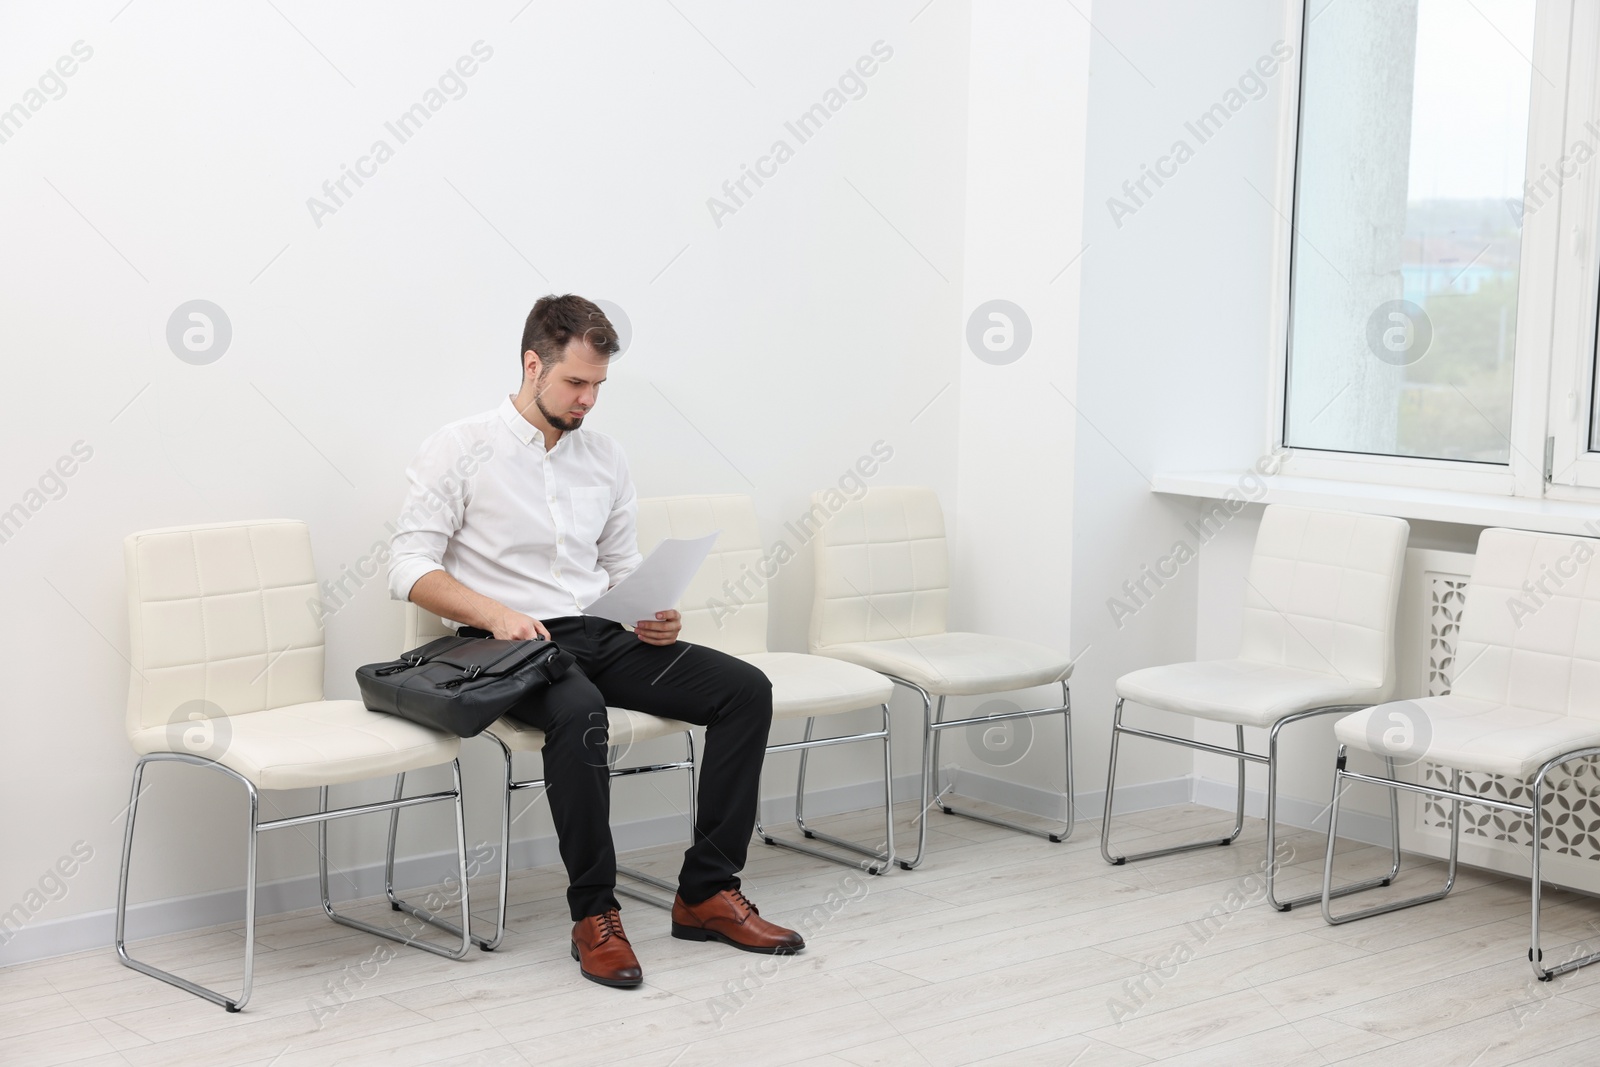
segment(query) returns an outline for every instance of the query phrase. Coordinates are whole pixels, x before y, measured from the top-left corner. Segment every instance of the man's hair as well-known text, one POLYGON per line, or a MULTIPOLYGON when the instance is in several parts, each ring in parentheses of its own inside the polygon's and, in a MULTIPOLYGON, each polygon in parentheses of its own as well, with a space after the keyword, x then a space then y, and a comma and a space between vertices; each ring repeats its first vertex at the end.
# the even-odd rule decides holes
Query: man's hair
POLYGON ((566 346, 573 339, 586 340, 600 353, 607 357, 615 355, 620 347, 617 332, 600 307, 591 301, 575 294, 547 295, 537 300, 526 321, 519 358, 519 365, 526 351, 535 351, 546 368, 564 360, 566 346))

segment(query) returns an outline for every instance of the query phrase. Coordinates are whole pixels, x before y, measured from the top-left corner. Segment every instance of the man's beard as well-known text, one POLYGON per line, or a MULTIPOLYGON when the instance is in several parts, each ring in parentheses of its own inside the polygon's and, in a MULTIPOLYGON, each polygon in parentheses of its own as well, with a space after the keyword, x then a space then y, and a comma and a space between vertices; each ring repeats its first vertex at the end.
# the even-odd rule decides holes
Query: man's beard
POLYGON ((535 396, 535 405, 551 426, 563 432, 569 432, 580 428, 582 416, 565 418, 556 416, 543 404, 542 396, 535 396))

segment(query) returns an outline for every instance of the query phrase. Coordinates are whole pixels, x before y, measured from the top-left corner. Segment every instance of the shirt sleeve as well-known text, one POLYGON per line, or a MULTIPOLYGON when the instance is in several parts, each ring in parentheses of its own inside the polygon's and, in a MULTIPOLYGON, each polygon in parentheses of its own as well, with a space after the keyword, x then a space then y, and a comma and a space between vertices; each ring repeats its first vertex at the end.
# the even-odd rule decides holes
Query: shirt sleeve
POLYGON ((392 529, 388 584, 392 600, 406 601, 417 580, 434 570, 444 570, 443 558, 451 537, 460 529, 464 521, 468 490, 466 451, 455 432, 446 429, 425 440, 406 472, 408 487, 401 513, 392 529))
POLYGON ((616 462, 613 505, 598 541, 597 563, 607 572, 610 585, 614 586, 634 570, 643 561, 637 546, 637 495, 625 457, 618 448, 616 462))

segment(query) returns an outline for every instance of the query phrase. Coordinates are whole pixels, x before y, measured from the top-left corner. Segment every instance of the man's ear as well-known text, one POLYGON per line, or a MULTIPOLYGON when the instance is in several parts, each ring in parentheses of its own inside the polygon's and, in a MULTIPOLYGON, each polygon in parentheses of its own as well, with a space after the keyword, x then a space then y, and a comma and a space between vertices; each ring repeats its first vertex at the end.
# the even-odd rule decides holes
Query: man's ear
POLYGON ((542 368, 542 361, 534 350, 530 349, 524 352, 524 373, 526 378, 536 380, 542 368))

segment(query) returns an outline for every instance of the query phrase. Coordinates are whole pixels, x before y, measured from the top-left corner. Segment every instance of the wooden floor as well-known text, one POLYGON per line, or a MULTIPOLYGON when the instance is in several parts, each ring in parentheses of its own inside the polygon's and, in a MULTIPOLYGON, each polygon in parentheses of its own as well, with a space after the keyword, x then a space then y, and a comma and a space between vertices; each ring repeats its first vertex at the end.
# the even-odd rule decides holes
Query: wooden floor
MULTIPOLYGON (((1575 1064, 1600 1062, 1600 966, 1542 984, 1528 969, 1526 883, 1465 870, 1450 900, 1333 929, 1313 907, 1280 915, 1261 903, 1262 824, 1253 821, 1239 845, 1113 868, 1099 858, 1094 824, 1060 846, 947 816, 936 816, 929 857, 923 869, 877 877, 755 845, 745 887, 769 919, 811 925, 807 952, 785 960, 670 939, 665 913, 630 902, 623 916, 647 976, 644 988, 618 992, 583 981, 569 955, 562 876, 549 868, 514 875, 512 920, 503 950, 451 962, 332 925, 318 912, 282 917, 260 925, 254 1000, 234 1015, 118 965, 109 949, 0 970, 0 1064, 39 1067, 392 1065, 733 1064, 1040 1064, 1453 1065, 1491 1067, 1549 1057, 1575 1064)), ((209 984, 237 988, 241 932, 228 928, 141 943, 134 954, 209 984)), ((1600 943, 1600 901, 1556 892, 1546 904, 1547 959, 1564 957, 1581 938, 1600 943)), ((1184 806, 1127 816, 1125 838, 1151 848, 1227 818, 1218 811, 1184 806)), ((1295 834, 1288 888, 1308 890, 1320 868, 1320 840, 1295 834)), ((1436 882, 1438 866, 1417 861, 1391 891, 1410 895, 1436 882)), ((626 858, 670 876, 677 855, 660 849, 626 858)), ((842 817, 830 828, 870 836, 870 816, 842 817)), ((1373 870, 1384 857, 1375 850, 1351 850, 1352 863, 1373 870)), ((359 912, 376 923, 400 918, 375 904, 359 912)))

